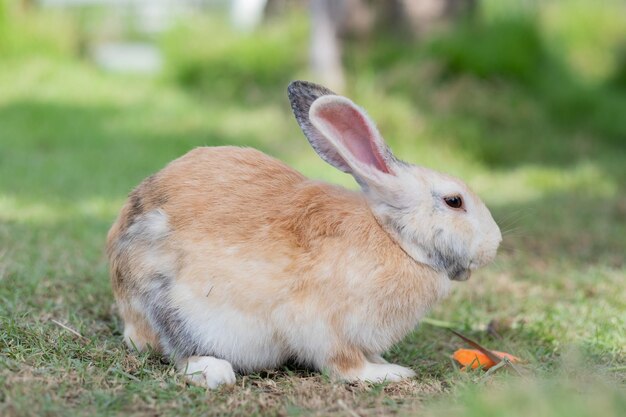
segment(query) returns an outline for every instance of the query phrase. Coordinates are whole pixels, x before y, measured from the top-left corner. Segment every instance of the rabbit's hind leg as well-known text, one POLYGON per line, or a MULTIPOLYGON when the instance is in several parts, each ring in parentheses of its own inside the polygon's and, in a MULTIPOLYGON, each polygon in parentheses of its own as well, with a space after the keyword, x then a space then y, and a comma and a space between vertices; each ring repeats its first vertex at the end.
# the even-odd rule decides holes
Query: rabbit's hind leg
POLYGON ((123 336, 125 342, 130 349, 141 352, 149 348, 159 352, 162 350, 156 333, 143 314, 130 306, 120 303, 120 310, 121 316, 124 322, 124 331, 123 336))

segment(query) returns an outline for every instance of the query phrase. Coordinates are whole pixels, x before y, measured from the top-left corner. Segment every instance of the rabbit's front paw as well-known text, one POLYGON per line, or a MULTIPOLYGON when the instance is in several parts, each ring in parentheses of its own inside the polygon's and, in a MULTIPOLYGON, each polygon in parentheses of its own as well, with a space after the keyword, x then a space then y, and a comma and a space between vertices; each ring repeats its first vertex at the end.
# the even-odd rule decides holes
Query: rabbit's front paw
POLYGON ((227 361, 208 356, 194 356, 181 361, 179 368, 190 382, 200 386, 204 386, 210 389, 214 389, 223 384, 233 385, 237 381, 231 364, 227 361))
POLYGON ((366 363, 365 365, 356 377, 357 380, 372 382, 377 383, 388 381, 396 382, 407 378, 411 378, 416 375, 413 370, 398 365, 386 363, 382 364, 378 363, 366 363))

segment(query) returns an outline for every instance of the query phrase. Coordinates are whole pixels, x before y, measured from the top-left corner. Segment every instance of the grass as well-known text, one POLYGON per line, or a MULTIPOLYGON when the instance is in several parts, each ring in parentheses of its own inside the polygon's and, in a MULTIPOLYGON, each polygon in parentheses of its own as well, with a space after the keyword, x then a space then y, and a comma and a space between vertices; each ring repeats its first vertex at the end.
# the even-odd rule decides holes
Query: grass
MULTIPOLYGON (((485 345, 525 358, 521 376, 505 369, 492 374, 459 371, 450 359, 451 352, 465 345, 443 328, 424 323, 387 354, 389 359, 414 368, 419 377, 401 384, 355 385, 335 383, 325 376, 290 366, 238 378, 238 385, 211 392, 187 385, 158 355, 130 353, 121 343, 121 325, 114 311, 103 248, 106 233, 129 190, 143 178, 195 146, 229 144, 253 146, 284 160, 308 175, 353 187, 351 178, 332 170, 312 153, 290 114, 281 77, 305 76, 305 72, 269 77, 249 95, 229 87, 239 75, 224 78, 225 87, 214 96, 185 82, 180 86, 166 79, 105 75, 84 63, 63 59, 24 56, 4 60, 0 66, 0 415, 283 415, 459 415, 618 416, 626 413, 626 258, 626 145, 619 119, 572 117, 571 110, 581 96, 590 108, 624 108, 625 95, 604 85, 599 74, 611 79, 610 60, 598 60, 602 69, 565 67, 571 83, 546 88, 546 81, 566 70, 553 65, 544 79, 518 79, 461 65, 450 72, 444 57, 400 45, 396 52, 372 44, 367 51, 355 48, 347 63, 351 74, 349 95, 369 111, 399 157, 461 176, 484 198, 506 235, 496 263, 477 274, 468 282, 456 285, 451 297, 433 310, 429 318, 446 322, 485 345), (55 322, 76 330, 80 337, 55 322)), ((580 50, 569 44, 562 62, 577 62, 580 50)), ((537 29, 551 33, 564 26, 555 23, 537 29)), ((273 52, 281 38, 271 34, 269 46, 273 52)), ((543 18, 547 23, 559 18, 550 9, 543 18)), ((239 68, 255 66, 253 58, 239 68)), ((236 47, 245 52, 244 39, 236 47)))

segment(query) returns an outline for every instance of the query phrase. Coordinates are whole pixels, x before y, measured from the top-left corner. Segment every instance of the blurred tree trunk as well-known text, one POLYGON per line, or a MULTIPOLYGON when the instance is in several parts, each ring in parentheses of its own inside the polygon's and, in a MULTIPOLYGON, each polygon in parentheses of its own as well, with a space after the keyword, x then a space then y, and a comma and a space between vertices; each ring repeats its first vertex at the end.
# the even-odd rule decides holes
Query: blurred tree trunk
POLYGON ((34 0, 20 0, 20 2, 21 10, 26 11, 28 11, 34 8, 36 1, 34 0))
POLYGON ((343 69, 341 61, 341 44, 338 37, 338 33, 344 13, 346 12, 346 1, 342 0, 311 0, 311 35, 310 58, 312 71, 319 77, 320 81, 335 91, 341 92, 344 87, 344 78, 343 69))
POLYGON ((478 0, 398 0, 390 3, 395 3, 400 10, 413 33, 419 36, 424 36, 439 28, 455 23, 458 19, 467 17, 472 15, 476 9, 478 0))

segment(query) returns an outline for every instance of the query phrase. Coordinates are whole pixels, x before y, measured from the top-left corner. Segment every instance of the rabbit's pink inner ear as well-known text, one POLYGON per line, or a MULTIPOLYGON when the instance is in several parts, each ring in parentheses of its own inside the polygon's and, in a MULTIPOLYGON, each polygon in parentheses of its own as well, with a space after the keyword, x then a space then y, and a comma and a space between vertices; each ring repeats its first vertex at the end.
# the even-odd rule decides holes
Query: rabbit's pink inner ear
POLYGON ((377 132, 373 131, 365 115, 361 113, 358 109, 343 103, 329 103, 317 109, 316 116, 335 132, 334 138, 340 142, 350 153, 357 161, 361 163, 385 173, 390 173, 390 170, 376 142, 380 140, 377 132))

